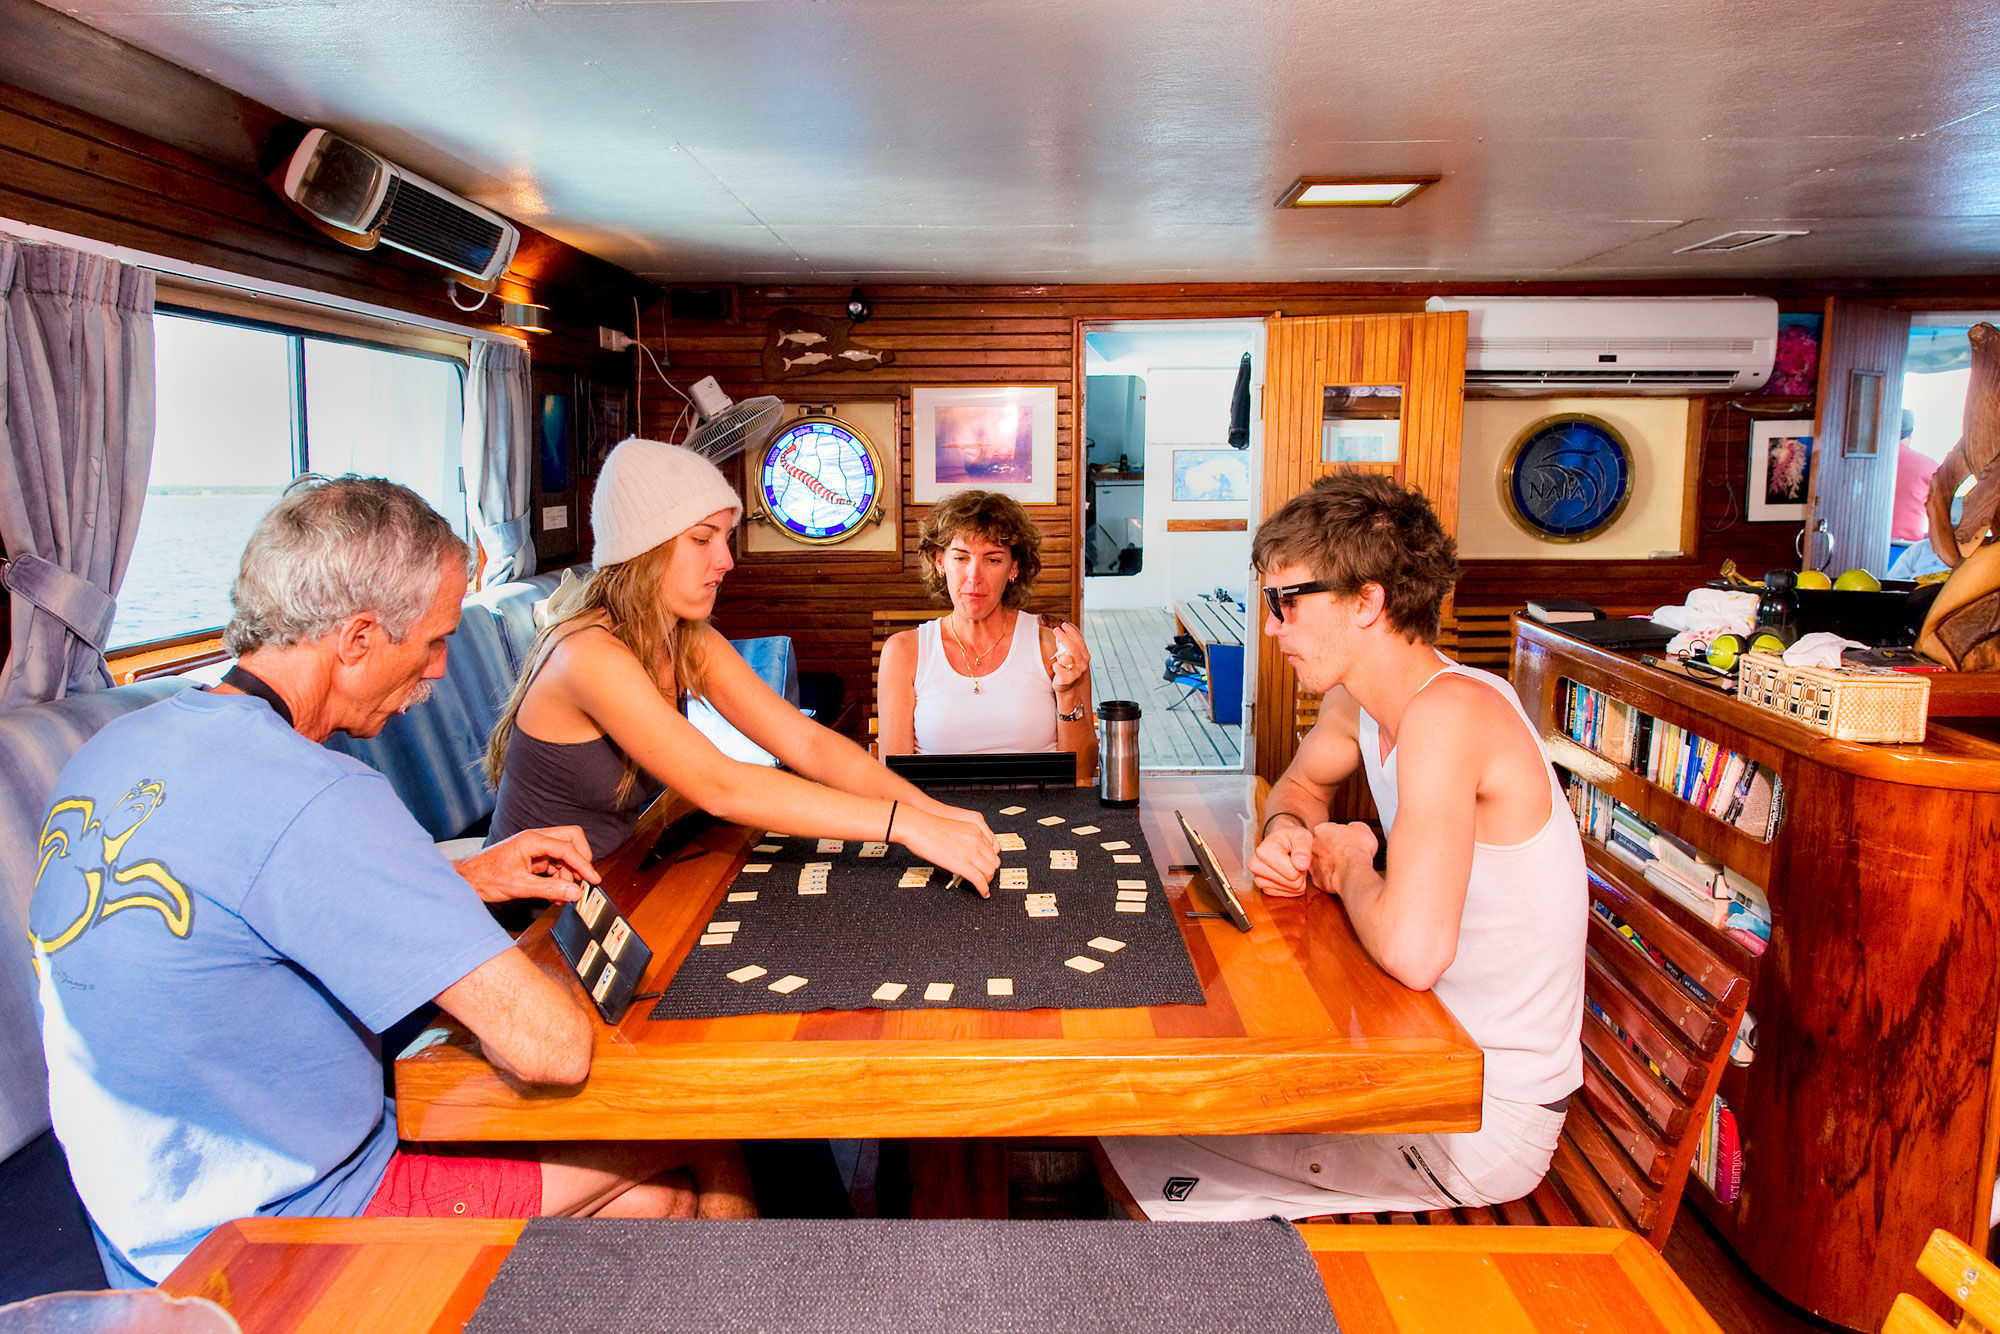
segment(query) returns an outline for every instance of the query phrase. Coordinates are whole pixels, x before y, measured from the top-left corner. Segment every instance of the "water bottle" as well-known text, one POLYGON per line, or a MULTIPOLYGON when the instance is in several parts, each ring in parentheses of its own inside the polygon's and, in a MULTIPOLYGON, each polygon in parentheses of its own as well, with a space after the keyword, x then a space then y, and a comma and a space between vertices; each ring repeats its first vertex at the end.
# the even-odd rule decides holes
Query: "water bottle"
POLYGON ((1105 806, 1130 808, 1138 805, 1140 792, 1139 735, 1140 706, 1135 702, 1124 700, 1109 700, 1100 702, 1098 709, 1100 724, 1100 803, 1105 806))

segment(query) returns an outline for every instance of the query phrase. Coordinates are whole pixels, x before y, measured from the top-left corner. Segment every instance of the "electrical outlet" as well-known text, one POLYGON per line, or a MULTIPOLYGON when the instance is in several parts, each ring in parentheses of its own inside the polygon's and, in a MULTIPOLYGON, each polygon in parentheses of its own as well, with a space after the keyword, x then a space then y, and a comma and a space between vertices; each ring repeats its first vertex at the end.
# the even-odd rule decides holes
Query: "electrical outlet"
POLYGON ((599 326, 598 333, 600 349, 613 352, 621 352, 633 346, 634 339, 620 331, 609 327, 599 326))

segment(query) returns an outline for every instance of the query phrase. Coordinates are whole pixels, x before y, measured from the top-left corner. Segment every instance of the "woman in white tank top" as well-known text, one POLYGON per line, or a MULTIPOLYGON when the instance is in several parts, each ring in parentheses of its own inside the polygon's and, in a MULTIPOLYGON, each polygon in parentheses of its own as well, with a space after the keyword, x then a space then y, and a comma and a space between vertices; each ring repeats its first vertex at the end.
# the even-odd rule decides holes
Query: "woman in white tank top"
POLYGON ((927 591, 951 604, 951 611, 937 620, 891 637, 884 646, 878 683, 881 754, 1077 751, 1080 775, 1095 772, 1095 722, 1090 709, 1089 655, 1080 631, 1065 622, 1048 628, 1024 609, 1040 566, 1041 532, 1012 498, 984 491, 958 492, 930 510, 919 533, 922 570, 927 591))

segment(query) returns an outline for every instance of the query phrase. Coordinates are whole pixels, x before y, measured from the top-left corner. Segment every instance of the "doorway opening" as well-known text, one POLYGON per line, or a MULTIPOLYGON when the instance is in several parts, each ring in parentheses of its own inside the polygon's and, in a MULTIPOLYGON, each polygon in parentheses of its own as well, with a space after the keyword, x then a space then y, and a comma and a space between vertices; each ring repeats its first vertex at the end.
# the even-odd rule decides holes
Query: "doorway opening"
MULTIPOLYGON (((1897 453, 1896 496, 1891 512, 1887 579, 1911 579, 1950 568, 1929 546, 1924 501, 1932 472, 1961 438, 1972 360, 1969 332, 1974 324, 2000 322, 2000 313, 1940 312, 1913 314, 1901 391, 1902 415, 1897 453)), ((1958 490, 1953 509, 1954 520, 1975 479, 1968 477, 1958 490)))
POLYGON ((1261 473, 1261 420, 1254 406, 1261 390, 1264 326, 1258 319, 1105 322, 1084 325, 1084 628, 1098 697, 1132 699, 1142 707, 1141 766, 1152 771, 1245 771, 1246 720, 1254 696, 1255 620, 1248 615, 1249 553, 1261 473))

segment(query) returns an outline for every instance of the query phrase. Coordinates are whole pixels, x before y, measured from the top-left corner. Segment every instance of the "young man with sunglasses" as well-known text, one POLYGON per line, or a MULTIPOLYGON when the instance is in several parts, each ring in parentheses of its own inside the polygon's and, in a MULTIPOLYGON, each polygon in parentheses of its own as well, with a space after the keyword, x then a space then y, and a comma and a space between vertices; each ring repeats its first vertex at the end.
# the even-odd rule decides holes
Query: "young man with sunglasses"
POLYGON ((1443 600, 1460 574, 1454 546, 1423 496, 1383 476, 1343 472, 1322 479, 1260 526, 1253 549, 1267 612, 1263 627, 1296 671, 1299 691, 1324 695, 1318 721, 1271 792, 1250 870, 1265 895, 1295 898, 1316 889, 1341 897, 1363 946, 1385 970, 1412 989, 1434 991, 1483 1049, 1485 1076, 1481 1129, 1465 1134, 1128 1138, 1105 1141, 1112 1164, 1150 1218, 1220 1220, 1439 1209, 1520 1199, 1546 1174, 1571 1092, 1581 1083, 1580 1034, 1588 902, 1581 839, 1533 727, 1504 679, 1451 663, 1435 649, 1443 600), (1376 871, 1377 836, 1367 824, 1329 821, 1332 793, 1357 768, 1365 773, 1387 836, 1386 871, 1376 871))

